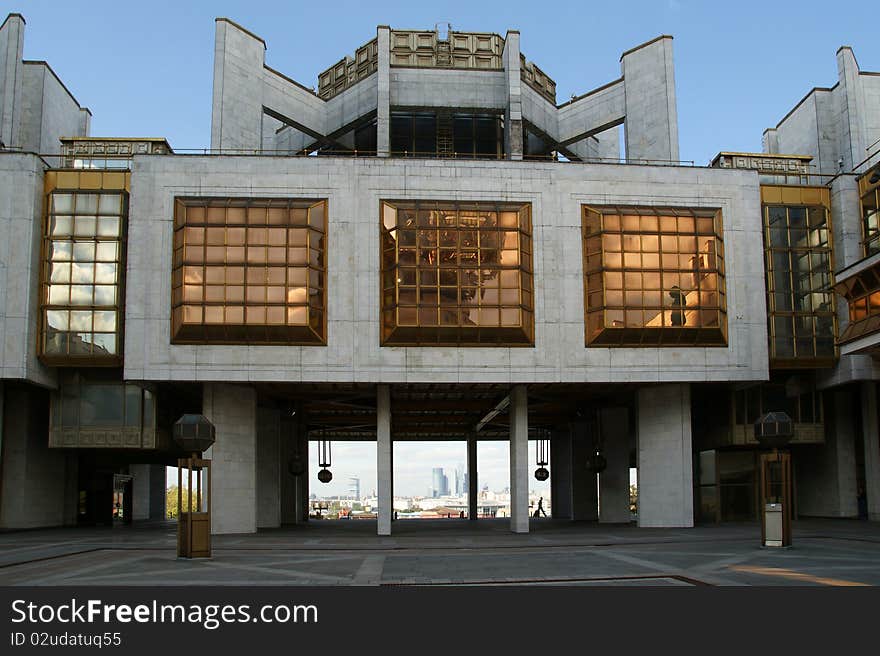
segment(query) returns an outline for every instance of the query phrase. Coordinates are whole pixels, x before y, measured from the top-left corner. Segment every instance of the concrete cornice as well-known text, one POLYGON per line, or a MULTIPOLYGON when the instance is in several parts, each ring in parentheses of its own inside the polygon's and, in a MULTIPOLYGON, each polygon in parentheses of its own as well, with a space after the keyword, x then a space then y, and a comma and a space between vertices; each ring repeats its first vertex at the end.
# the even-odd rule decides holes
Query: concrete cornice
POLYGON ((265 49, 268 47, 265 40, 244 27, 228 18, 224 17, 217 17, 214 22, 225 22, 233 26, 237 29, 241 31, 262 43, 265 49))
POLYGON ((674 37, 671 35, 660 35, 652 39, 623 52, 620 57, 620 62, 625 57, 640 49, 644 48, 657 42, 661 40, 666 39, 673 40, 674 37))

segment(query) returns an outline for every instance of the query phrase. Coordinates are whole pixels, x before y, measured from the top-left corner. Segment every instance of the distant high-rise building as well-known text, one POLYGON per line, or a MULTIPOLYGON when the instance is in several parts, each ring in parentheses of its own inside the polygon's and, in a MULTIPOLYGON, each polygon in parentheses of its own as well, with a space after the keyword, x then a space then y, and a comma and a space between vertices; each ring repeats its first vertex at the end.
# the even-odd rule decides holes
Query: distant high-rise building
POLYGON ((357 477, 350 477, 348 480, 348 487, 349 495, 353 498, 358 500, 361 498, 360 489, 360 479, 357 477))
POLYGON ((432 497, 435 498, 449 495, 448 477, 446 476, 442 467, 433 468, 432 473, 432 497))

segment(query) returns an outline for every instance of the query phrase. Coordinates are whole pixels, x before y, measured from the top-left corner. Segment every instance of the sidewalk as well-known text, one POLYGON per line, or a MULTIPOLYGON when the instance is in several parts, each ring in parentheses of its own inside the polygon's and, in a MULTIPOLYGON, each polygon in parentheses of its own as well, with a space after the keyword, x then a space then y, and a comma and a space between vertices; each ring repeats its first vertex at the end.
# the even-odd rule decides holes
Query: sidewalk
POLYGON ((605 525, 540 519, 531 521, 530 534, 510 534, 507 520, 402 520, 394 523, 391 537, 376 537, 374 521, 313 521, 306 525, 261 531, 254 535, 214 536, 212 560, 188 561, 176 559, 176 524, 166 523, 120 528, 54 529, 0 533, 0 585, 393 585, 474 584, 669 585, 880 585, 880 523, 848 520, 803 520, 793 524, 793 549, 761 549, 758 524, 726 524, 683 529, 640 529, 632 525, 605 525))

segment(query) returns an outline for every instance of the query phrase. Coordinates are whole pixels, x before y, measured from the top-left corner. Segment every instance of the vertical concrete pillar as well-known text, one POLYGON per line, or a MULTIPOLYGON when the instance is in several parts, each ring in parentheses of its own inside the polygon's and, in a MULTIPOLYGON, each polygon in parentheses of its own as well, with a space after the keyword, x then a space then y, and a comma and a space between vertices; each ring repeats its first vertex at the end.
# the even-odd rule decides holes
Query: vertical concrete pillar
POLYGON ((46 391, 30 386, 6 383, 3 387, 2 470, 0 474, 0 529, 17 529, 61 526, 69 523, 69 512, 65 502, 70 493, 70 467, 75 465, 63 450, 48 448, 48 422, 50 408, 46 391))
POLYGON ((510 530, 515 533, 527 533, 529 528, 528 481, 529 474, 528 451, 528 410, 527 389, 525 385, 515 385, 511 391, 509 411, 510 419, 510 505, 511 509, 510 522, 510 530))
POLYGON ((310 470, 310 454, 308 433, 302 413, 300 412, 298 416, 297 440, 298 452, 303 460, 305 467, 305 474, 297 478, 296 485, 296 490, 297 510, 296 523, 305 523, 308 521, 310 512, 309 485, 310 478, 309 474, 310 470))
POLYGON ((468 516, 469 520, 476 520, 478 511, 478 453, 476 436, 469 436, 467 443, 467 449, 468 487, 467 491, 468 497, 468 516))
POLYGON ((864 463, 868 512, 868 518, 873 521, 880 521, 880 430, 878 430, 878 415, 876 382, 863 382, 861 390, 862 419, 864 448, 864 463))
POLYGON ((672 37, 665 35, 624 53, 621 57, 621 72, 624 80, 625 98, 625 134, 626 156, 628 160, 667 160, 678 161, 679 155, 677 116, 672 47, 672 37))
POLYGON ((631 518, 629 506, 629 456, 630 450, 629 437, 628 410, 624 408, 608 408, 601 411, 601 424, 603 451, 607 462, 606 470, 599 474, 599 494, 600 510, 599 521, 605 523, 629 523, 631 518))
POLYGON ((555 430, 551 433, 550 444, 551 493, 552 515, 554 519, 573 519, 572 506, 572 448, 571 429, 567 428, 555 430))
POLYGON ((377 499, 379 508, 378 517, 378 535, 383 536, 391 535, 391 522, 393 514, 393 493, 392 484, 393 474, 391 424, 390 389, 388 385, 379 385, 377 389, 377 476, 378 482, 377 499))
POLYGON ((20 147, 23 70, 23 51, 25 20, 21 15, 16 13, 8 16, 0 28, 0 141, 8 147, 20 147))
POLYGON ((505 150, 507 159, 516 160, 523 160, 523 121, 522 116, 521 77, 520 34, 517 30, 509 30, 506 35, 502 57, 508 94, 508 100, 505 118, 505 150))
POLYGON ((218 150, 258 149, 262 146, 263 130, 263 74, 266 44, 263 40, 224 18, 218 18, 215 22, 215 41, 211 132, 211 149, 218 150))
POLYGON ((391 48, 390 37, 390 26, 382 25, 377 28, 377 43, 378 51, 377 74, 377 156, 387 158, 390 154, 390 53, 391 48))
POLYGON ((832 394, 832 402, 826 413, 825 443, 806 450, 798 450, 793 457, 797 487, 796 507, 799 515, 819 517, 855 517, 857 513, 857 495, 855 445, 856 421, 855 388, 837 388, 832 394))
POLYGON ((166 505, 167 501, 166 484, 166 465, 162 464, 154 464, 150 466, 150 504, 149 519, 156 521, 161 521, 166 519, 166 505))
POLYGON ((256 391, 248 386, 219 383, 205 383, 203 390, 203 415, 214 424, 216 431, 216 441, 205 455, 212 460, 212 534, 240 533, 254 533, 257 529, 257 460, 256 447, 257 425, 257 402, 256 391))
POLYGON ((258 408, 257 439, 257 528, 278 528, 281 524, 281 470, 280 411, 275 408, 258 408))
POLYGON ((837 52, 839 94, 841 98, 838 141, 840 156, 843 160, 844 171, 850 171, 866 157, 869 144, 866 139, 866 121, 864 95, 860 78, 859 68, 852 50, 849 46, 842 46, 837 52))
POLYGON ((597 475, 587 468, 587 461, 593 451, 596 442, 594 432, 596 428, 594 423, 582 420, 574 423, 571 438, 571 469, 572 491, 572 519, 576 521, 596 521, 598 517, 598 498, 597 475))
POLYGON ((146 464, 137 464, 135 465, 129 465, 129 473, 132 477, 132 519, 137 522, 150 519, 150 465, 146 464))
POLYGON ((693 527, 693 469, 690 394, 689 384, 667 384, 642 388, 637 393, 637 420, 639 509, 638 526, 643 527, 693 527))

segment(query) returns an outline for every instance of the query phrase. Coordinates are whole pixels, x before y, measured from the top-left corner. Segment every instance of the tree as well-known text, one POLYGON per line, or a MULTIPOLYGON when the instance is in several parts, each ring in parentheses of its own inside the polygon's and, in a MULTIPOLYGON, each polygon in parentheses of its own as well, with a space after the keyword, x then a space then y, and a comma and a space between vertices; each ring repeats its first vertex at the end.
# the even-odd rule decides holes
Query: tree
MULTIPOLYGON (((177 518, 178 506, 178 496, 180 491, 176 485, 166 488, 166 517, 172 519, 177 518)), ((197 499, 194 491, 192 499, 191 511, 198 511, 197 499)), ((183 499, 183 506, 186 507, 186 499, 188 495, 188 488, 182 488, 184 496, 183 499)))
POLYGON ((636 513, 638 505, 638 490, 636 485, 630 485, 630 509, 631 513, 636 513))

